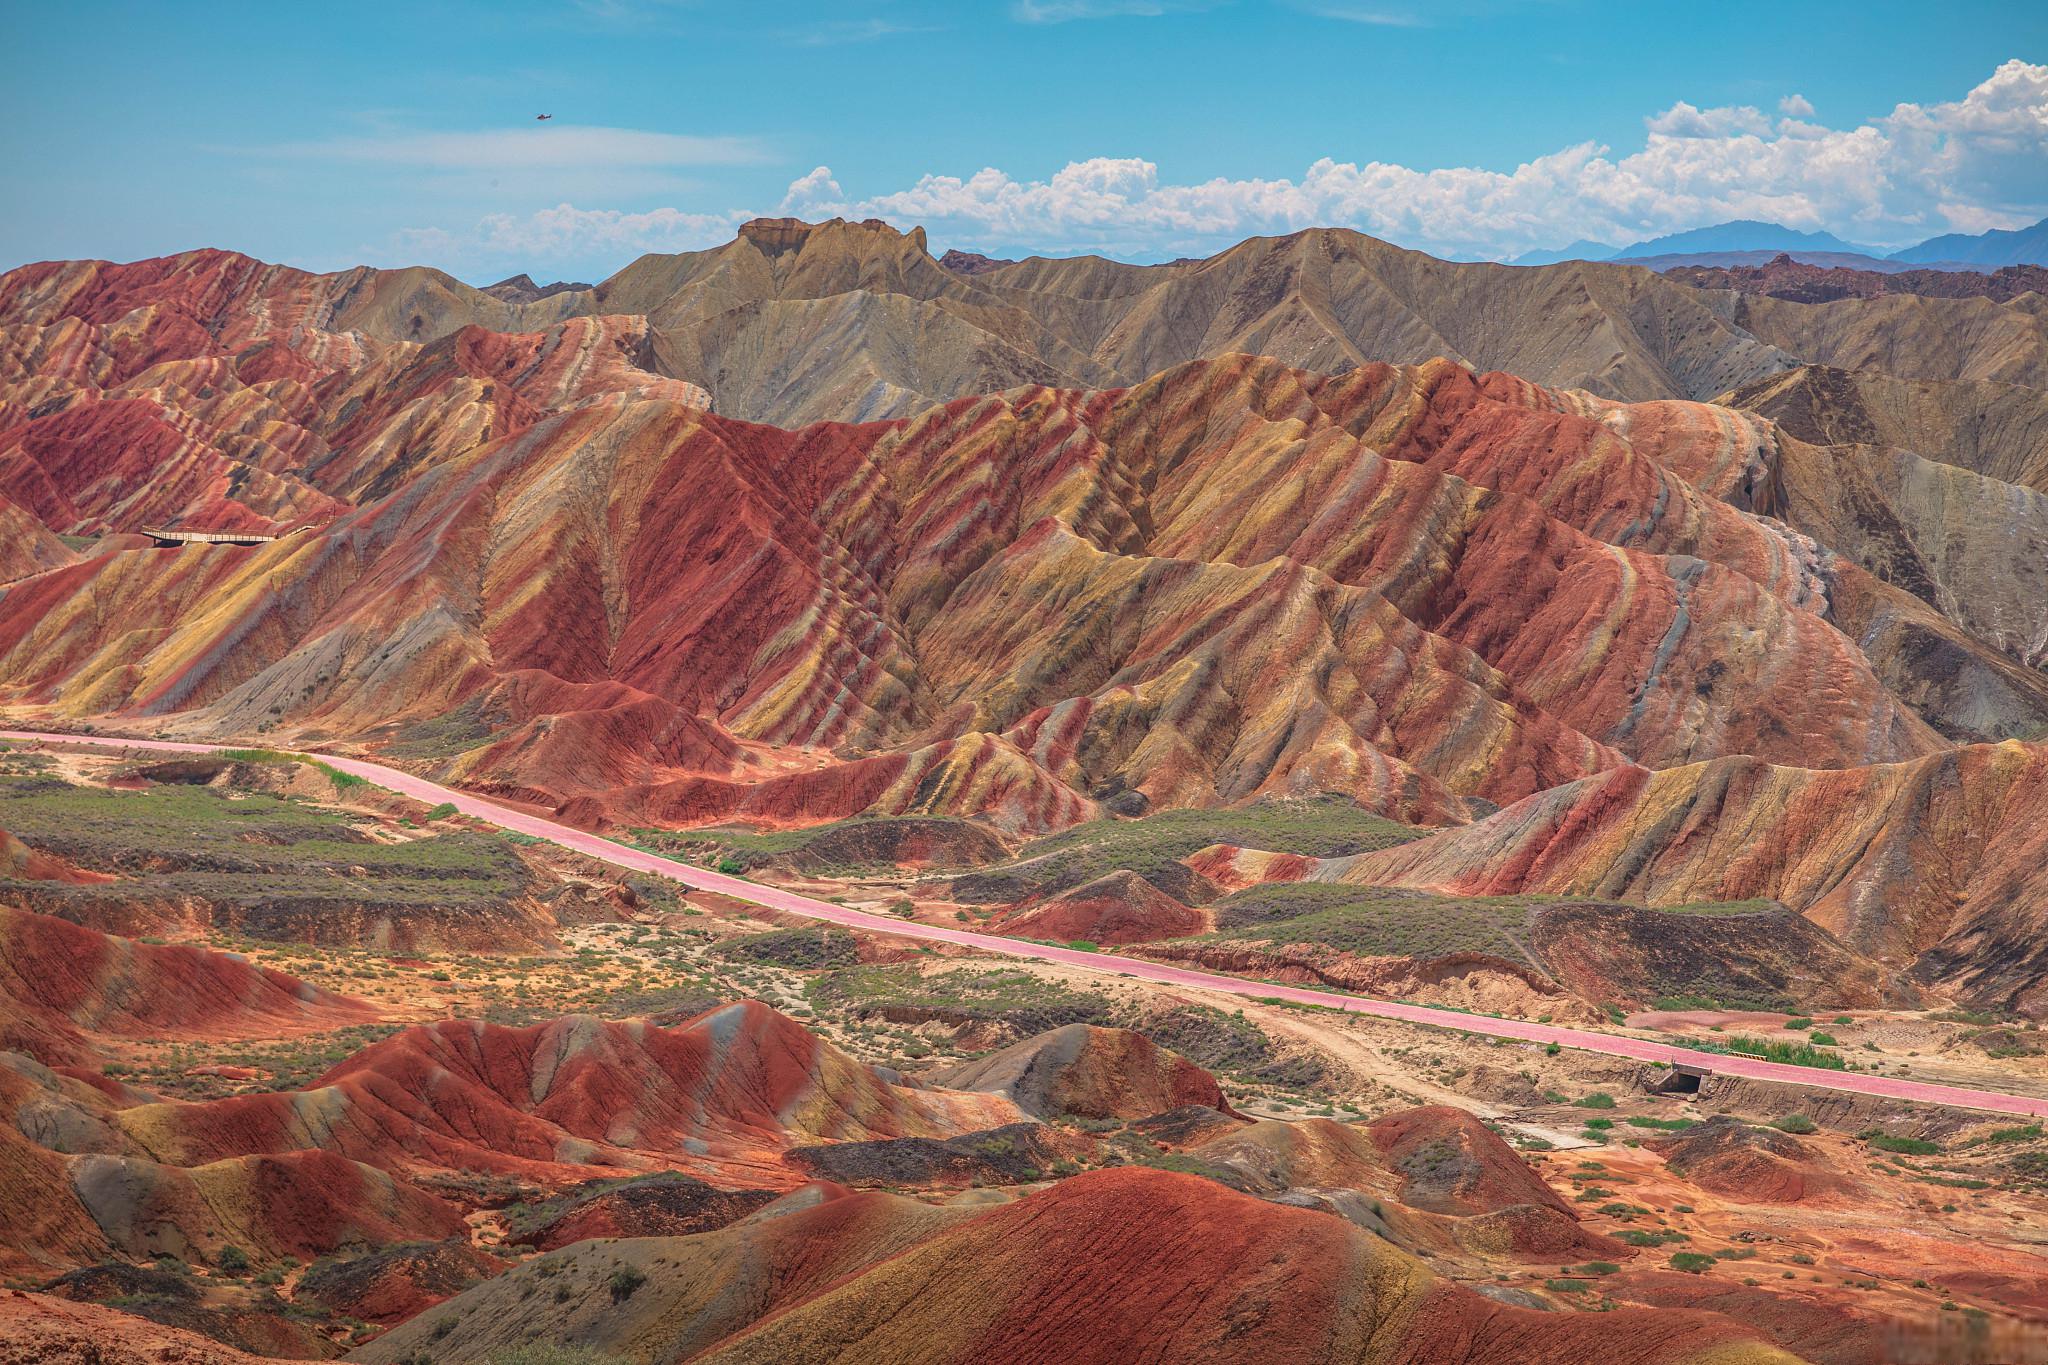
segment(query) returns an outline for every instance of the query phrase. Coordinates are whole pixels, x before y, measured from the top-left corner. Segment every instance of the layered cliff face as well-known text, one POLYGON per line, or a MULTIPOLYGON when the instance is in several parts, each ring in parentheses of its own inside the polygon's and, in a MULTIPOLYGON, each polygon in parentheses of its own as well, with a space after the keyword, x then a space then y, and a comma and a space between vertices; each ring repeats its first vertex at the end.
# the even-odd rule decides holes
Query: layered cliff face
POLYGON ((1538 794, 1474 825, 1378 852, 1323 863, 1312 876, 1371 885, 1404 885, 1473 894, 1540 892, 1630 900, 1656 906, 1769 898, 1797 907, 1853 948, 1877 958, 1912 964, 1911 975, 1984 1005, 2038 1016, 2048 1011, 2043 910, 2048 888, 2048 745, 2011 743, 1972 746, 1912 761, 1833 771, 1778 766, 1739 756, 1659 771, 1627 767, 1538 794))
MULTIPOLYGON (((1769 429, 1704 405, 1603 406, 1454 366, 1362 366, 1334 380, 1238 356, 1183 366, 1127 391, 1026 390, 949 404, 902 423, 764 429, 636 390, 576 397, 547 411, 514 390, 510 432, 455 453, 334 481, 361 503, 317 530, 254 548, 124 549, 17 583, 0 602, 0 660, 12 700, 74 716, 129 712, 237 735, 280 724, 416 747, 421 727, 459 709, 470 719, 438 757, 454 777, 565 806, 579 801, 671 819, 820 818, 867 808, 985 814, 1018 831, 1083 819, 1096 792, 1131 789, 1170 806, 1339 789, 1401 819, 1440 824, 1630 760, 1658 767, 1736 753, 1826 768, 1907 759, 1943 749, 1943 732, 1991 735, 2048 721, 2048 684, 1821 545, 1737 506, 1774 457, 1769 429), (1901 619, 1947 646, 1939 671, 1869 628, 1874 619, 1901 619)), ((489 363, 484 338, 461 334, 468 359, 413 354, 402 373, 489 363)), ((522 338, 491 338, 506 372, 531 373, 522 338)), ((473 402, 466 379, 443 402, 473 402)))

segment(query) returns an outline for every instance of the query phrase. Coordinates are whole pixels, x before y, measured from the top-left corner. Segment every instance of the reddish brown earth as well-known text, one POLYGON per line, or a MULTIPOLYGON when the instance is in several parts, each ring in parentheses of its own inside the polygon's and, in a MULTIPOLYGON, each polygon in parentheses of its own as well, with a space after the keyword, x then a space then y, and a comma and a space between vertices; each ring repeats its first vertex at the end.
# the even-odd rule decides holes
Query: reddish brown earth
POLYGON ((1041 1117, 1069 1115, 1101 1119, 1140 1119, 1190 1105, 1200 1105, 1228 1113, 1231 1109, 1214 1077, 1196 1065, 1129 1030, 1075 1024, 1030 1038, 975 1061, 939 1071, 933 1078, 935 1083, 959 1090, 988 1092, 1015 1103, 1023 1112, 1041 1117))
MULTIPOLYGON (((935 1361, 998 1359, 1125 1360, 1135 1355, 1224 1361, 1338 1359, 1509 1361, 1789 1361, 1729 1317, 1684 1311, 1548 1314, 1507 1307, 1444 1281, 1378 1238, 1328 1214, 1278 1207, 1191 1176, 1127 1168, 1082 1175, 989 1211, 904 1209, 884 1195, 855 1196, 715 1235, 724 1245, 656 1240, 610 1244, 557 1266, 570 1300, 552 1309, 568 1333, 596 1344, 640 1342, 666 1353, 715 1360, 851 1358, 935 1361), (620 1307, 593 1303, 588 1289, 607 1263, 645 1266, 650 1281, 620 1307), (785 1270, 797 1241, 818 1249, 785 1270)), ((517 1340, 531 1314, 516 1308, 528 1267, 409 1323, 370 1346, 366 1359, 395 1362, 439 1330, 441 1350, 460 1360, 517 1340), (451 1328, 440 1320, 468 1308, 451 1328)))
POLYGON ((2041 914, 2048 897, 2040 883, 2048 864, 2048 745, 2009 743, 1973 746, 1905 763, 1824 772, 1734 758, 1654 772, 1633 766, 1540 794, 1464 829, 1326 865, 1318 876, 1480 895, 1529 891, 1643 901, 1653 905, 1773 898, 1795 907, 1857 951, 1914 962, 1912 976, 1982 1003, 2038 1016, 2048 1009, 2041 914))
POLYGON ((744 1001, 670 1028, 580 1016, 521 1029, 459 1020, 409 1028, 341 1063, 314 1090, 132 1108, 116 1116, 120 1127, 160 1158, 184 1164, 295 1150, 312 1142, 355 1160, 398 1171, 460 1170, 516 1174, 549 1184, 588 1176, 592 1165, 634 1170, 690 1169, 771 1188, 799 1183, 780 1159, 782 1148, 807 1138, 854 1139, 944 1133, 990 1127, 1018 1116, 1015 1107, 998 1097, 900 1088, 766 1006, 744 1001))
POLYGON ((97 1054, 96 1044, 109 1038, 258 1038, 372 1022, 376 1014, 363 1003, 328 994, 282 972, 257 966, 237 957, 191 946, 145 944, 91 930, 50 916, 0 906, 0 1046, 27 1051, 47 1061, 86 1063, 97 1054))
POLYGON ((0 1363, 7 1365, 260 1365, 271 1358, 252 1355, 188 1330, 161 1326, 112 1308, 44 1295, 0 1291, 0 1363))
POLYGON ((0 877, 8 880, 51 881, 77 885, 111 881, 112 875, 80 869, 64 859, 29 847, 4 830, 0 830, 0 877))
POLYGON ((1123 945, 1201 933, 1209 926, 1205 915, 1175 900, 1132 871, 1118 870, 1004 918, 999 926, 1005 934, 1066 942, 1084 940, 1105 945, 1123 945))

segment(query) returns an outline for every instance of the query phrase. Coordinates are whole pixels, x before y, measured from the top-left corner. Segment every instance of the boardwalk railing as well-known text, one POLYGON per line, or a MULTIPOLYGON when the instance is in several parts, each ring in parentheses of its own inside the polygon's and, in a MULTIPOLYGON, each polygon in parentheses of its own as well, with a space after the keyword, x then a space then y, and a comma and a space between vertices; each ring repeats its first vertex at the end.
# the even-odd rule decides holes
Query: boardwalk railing
POLYGON ((280 538, 277 534, 249 532, 223 532, 184 530, 144 527, 141 532, 166 547, 187 544, 221 544, 249 546, 272 542, 280 538))

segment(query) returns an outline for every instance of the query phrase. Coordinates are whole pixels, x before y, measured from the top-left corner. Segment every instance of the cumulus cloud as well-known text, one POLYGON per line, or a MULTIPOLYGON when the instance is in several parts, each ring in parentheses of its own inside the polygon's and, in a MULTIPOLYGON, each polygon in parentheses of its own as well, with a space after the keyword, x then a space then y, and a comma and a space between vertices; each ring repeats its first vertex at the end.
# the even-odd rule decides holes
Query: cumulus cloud
POLYGON ((743 212, 691 213, 668 207, 642 212, 579 208, 567 203, 526 215, 492 214, 462 232, 433 228, 402 230, 391 245, 402 258, 433 264, 470 277, 533 270, 568 274, 601 262, 603 275, 641 253, 698 251, 730 240, 739 224, 752 215, 743 212))
MULTIPOLYGON (((1776 121, 1752 106, 1700 107, 1681 101, 1645 120, 1642 145, 1623 154, 1592 141, 1566 147, 1507 170, 1460 167, 1428 169, 1324 157, 1294 176, 1175 183, 1142 157, 1098 156, 1072 162, 1044 179, 1021 178, 992 166, 967 174, 927 174, 905 187, 851 190, 823 165, 792 181, 776 212, 800 217, 880 217, 904 226, 925 225, 938 243, 995 253, 1096 251, 1143 260, 1212 251, 1250 235, 1290 232, 1312 226, 1350 227, 1440 255, 1497 259, 1583 239, 1620 243, 1736 218, 1764 219, 1881 245, 1900 245, 1944 232, 2020 226, 2048 215, 2048 66, 2013 60, 1954 102, 1898 105, 1891 113, 1852 128, 1831 128, 1812 120, 1812 105, 1796 94, 1781 101, 1776 121)), ((641 252, 694 249, 722 241, 752 212, 696 213, 675 209, 630 213, 561 205, 537 214, 488 218, 469 231, 410 237, 415 249, 448 261, 513 261, 522 269, 565 261, 585 270, 641 252)), ((690 158, 705 152, 685 139, 659 154, 690 158)), ((411 151, 422 159, 450 154, 436 142, 411 151)), ((1106 12, 1114 6, 1076 1, 1061 7, 1106 12)))
POLYGON ((1045 180, 1025 180, 991 167, 966 176, 931 174, 904 188, 850 198, 823 167, 791 186, 784 211, 811 216, 875 216, 928 226, 942 241, 984 249, 1030 247, 1152 256, 1212 248, 1244 236, 1324 225, 1352 227, 1419 248, 1454 255, 1500 257, 1580 239, 1620 242, 1734 218, 1766 219, 1889 246, 1940 232, 2031 221, 2048 214, 2048 66, 2009 61, 1958 101, 1928 106, 1901 104, 1891 114, 1854 128, 1832 129, 1793 115, 1812 106, 1789 98, 1777 123, 1749 106, 1701 108, 1682 101, 1646 120, 1644 144, 1624 156, 1593 142, 1565 148, 1506 171, 1461 167, 1419 170, 1391 163, 1318 160, 1297 177, 1170 183, 1143 158, 1100 157, 1073 162, 1045 180))

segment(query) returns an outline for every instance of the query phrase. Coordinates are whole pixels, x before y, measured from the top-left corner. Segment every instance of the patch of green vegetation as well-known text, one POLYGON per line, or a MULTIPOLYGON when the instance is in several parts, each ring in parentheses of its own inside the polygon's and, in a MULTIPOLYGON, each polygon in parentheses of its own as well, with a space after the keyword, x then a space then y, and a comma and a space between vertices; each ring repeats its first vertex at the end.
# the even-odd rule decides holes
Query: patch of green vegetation
POLYGON ((1066 946, 1071 950, 1083 952, 1099 952, 1099 944, 1092 940, 1078 939, 1068 942, 1066 946))
POLYGON ((1941 1150, 1938 1144, 1919 1138, 1893 1136, 1877 1130, 1869 1130, 1860 1135, 1868 1146, 1876 1150, 1905 1155, 1937 1155, 1941 1150))
POLYGON ((827 970, 851 967, 859 962, 857 943, 853 935, 844 929, 821 925, 817 927, 796 927, 751 935, 727 941, 714 951, 721 958, 801 969, 827 970))
POLYGON ((1999 1129, 1986 1135, 1983 1141, 1994 1144, 2002 1144, 2029 1141, 2044 1137, 2044 1127, 2040 1122, 2026 1125, 1999 1129))
POLYGON ((512 723, 509 716, 487 717, 484 713, 482 698, 473 698, 442 716, 409 725, 399 730, 394 738, 382 745, 382 753, 394 758, 430 760, 451 758, 489 742, 496 730, 512 723))
MULTIPOLYGON (((344 813, 261 792, 224 792, 210 787, 175 783, 125 790, 76 785, 48 776, 0 775, 0 825, 40 848, 86 867, 147 875, 152 893, 243 907, 245 922, 257 937, 302 936, 313 912, 341 901, 391 908, 499 905, 523 889, 530 877, 517 855, 492 836, 461 830, 391 844, 371 839, 344 813)), ((44 892, 79 901, 133 896, 133 887, 120 881, 44 892)))
POLYGON ((1611 1094, 1604 1092, 1592 1092, 1572 1102, 1577 1107, 1595 1109, 1611 1109, 1615 1107, 1615 1102, 1611 1094))
POLYGON ((1723 1041, 1687 1040, 1689 1044, 1701 1050, 1747 1054, 1778 1063, 1834 1070, 1847 1070, 1847 1064, 1839 1054, 1823 1050, 1806 1043, 1790 1043, 1743 1036, 1732 1036, 1723 1041))
POLYGON ((1714 1256, 1693 1252, 1677 1252, 1670 1256, 1669 1263, 1673 1269, 1688 1273, 1699 1274, 1711 1269, 1717 1263, 1714 1256))
POLYGON ((1112 817, 1090 822, 1024 845, 1015 860, 956 878, 953 896, 964 903, 994 904, 1059 893, 1117 870, 1130 869, 1171 895, 1185 899, 1194 894, 1195 878, 1179 861, 1209 845, 1226 844, 1319 857, 1345 856, 1395 846, 1429 833, 1371 814, 1345 795, 1326 795, 1307 799, 1262 800, 1240 808, 1216 810, 1168 810, 1134 819, 1112 817))
POLYGON ((1693 1126, 1696 1120, 1688 1118, 1662 1118, 1646 1116, 1635 1116, 1627 1119, 1627 1123, 1638 1128, 1667 1131, 1682 1131, 1693 1126))
MULTIPOLYGON (((1350 886, 1339 883, 1306 882, 1261 884, 1233 894, 1216 903, 1218 930, 1205 941, 1238 944, 1309 945, 1361 956, 1432 957, 1465 952, 1483 953, 1544 968, 1525 946, 1532 918, 1563 900, 1537 896, 1459 898, 1396 888, 1350 886)), ((1755 914, 1755 902, 1680 907, 1671 913, 1755 914)), ((1741 988, 1722 984, 1720 995, 1744 1008, 1775 1006, 1776 999, 1748 999, 1741 988)), ((1659 1008, 1719 1007, 1720 1000, 1697 996, 1660 998, 1659 1008)), ((1627 1015, 1616 1005, 1604 1006, 1609 1022, 1623 1024, 1627 1015)))
POLYGON ((931 846, 943 847, 948 836, 967 827, 979 838, 987 837, 982 827, 956 817, 862 814, 842 820, 790 830, 758 831, 735 825, 677 831, 635 827, 623 831, 623 840, 637 848, 739 876, 776 862, 794 863, 812 870, 849 874, 894 870, 895 864, 848 851, 873 848, 874 840, 859 835, 880 826, 924 828, 931 846))
POLYGON ((1795 1134, 1810 1134, 1817 1131, 1817 1126, 1811 1118, 1803 1114, 1795 1113, 1782 1116, 1772 1121, 1771 1126, 1785 1132, 1795 1134))
POLYGON ((1589 1280, 1573 1278, 1552 1278, 1545 1281, 1545 1288, 1552 1292, 1566 1294, 1580 1294, 1593 1290, 1594 1286, 1589 1280))
POLYGON ((839 969, 806 983, 805 997, 822 1012, 846 1011, 862 1016, 881 1014, 900 1021, 927 1018, 963 1023, 984 1020, 1005 1020, 1024 1034, 1041 1032, 1075 1023, 1110 1023, 1114 1007, 1107 998, 1043 979, 1026 970, 961 967, 926 973, 908 964, 870 964, 839 969))
POLYGON ((1625 1244, 1641 1248, 1649 1248, 1691 1240, 1688 1234, 1674 1230, 1651 1231, 1642 1229, 1630 1228, 1617 1231, 1614 1236, 1625 1244))
POLYGON ((453 802, 443 802, 429 809, 421 818, 429 822, 446 819, 456 815, 459 811, 453 802))
POLYGON ((1211 938, 1228 942, 1260 941, 1311 944, 1362 956, 1430 957, 1462 952, 1478 952, 1520 960, 1527 956, 1519 942, 1530 915, 1550 901, 1535 897, 1456 898, 1394 888, 1360 887, 1336 883, 1303 882, 1257 885, 1224 898, 1216 907, 1218 930, 1211 938))

